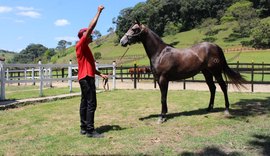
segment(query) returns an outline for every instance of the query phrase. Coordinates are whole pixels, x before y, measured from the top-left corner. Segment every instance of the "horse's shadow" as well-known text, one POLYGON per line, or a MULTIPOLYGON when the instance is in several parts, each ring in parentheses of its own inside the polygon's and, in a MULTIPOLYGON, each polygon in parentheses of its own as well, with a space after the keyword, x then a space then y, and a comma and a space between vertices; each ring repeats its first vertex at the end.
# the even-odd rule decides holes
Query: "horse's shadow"
MULTIPOLYGON (((241 99, 240 101, 235 103, 231 105, 230 114, 229 118, 233 118, 231 119, 242 117, 240 118, 244 118, 250 116, 257 116, 266 114, 270 113, 270 97, 265 98, 267 99, 241 99)), ((183 116, 202 115, 208 114, 210 113, 221 112, 225 110, 224 108, 215 108, 210 112, 206 111, 206 108, 202 109, 203 108, 195 110, 181 112, 175 113, 168 113, 166 116, 167 120, 174 119, 172 118, 183 116)), ((153 114, 145 117, 139 118, 141 121, 149 119, 156 118, 160 117, 160 114, 153 114)))
MULTIPOLYGON (((172 119, 176 117, 183 116, 189 116, 198 115, 202 115, 210 113, 219 112, 226 110, 222 108, 215 108, 210 112, 207 111, 205 107, 204 109, 200 109, 189 111, 180 112, 176 113, 169 113, 166 115, 166 119, 168 120, 172 119)), ((153 118, 157 118, 160 117, 160 114, 154 114, 144 117, 138 119, 141 120, 141 121, 153 118)))

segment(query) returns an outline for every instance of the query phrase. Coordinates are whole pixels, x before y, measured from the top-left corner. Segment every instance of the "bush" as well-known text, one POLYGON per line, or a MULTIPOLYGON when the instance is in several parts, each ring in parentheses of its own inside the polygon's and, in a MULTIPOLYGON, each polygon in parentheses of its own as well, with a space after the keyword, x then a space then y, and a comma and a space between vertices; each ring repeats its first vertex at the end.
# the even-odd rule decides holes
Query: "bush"
POLYGON ((266 18, 260 21, 258 25, 253 29, 252 30, 252 35, 251 35, 253 39, 252 38, 253 46, 253 47, 258 48, 270 48, 270 17, 269 17, 267 18, 266 18))
POLYGON ((210 42, 214 42, 218 39, 212 36, 208 36, 204 38, 203 37, 203 41, 210 42))

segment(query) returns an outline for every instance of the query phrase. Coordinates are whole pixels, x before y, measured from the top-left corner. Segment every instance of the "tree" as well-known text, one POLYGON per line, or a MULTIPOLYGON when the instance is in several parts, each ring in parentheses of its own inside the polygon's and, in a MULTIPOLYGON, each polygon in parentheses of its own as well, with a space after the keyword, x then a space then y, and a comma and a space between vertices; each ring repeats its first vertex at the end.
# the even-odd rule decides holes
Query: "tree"
POLYGON ((97 40, 103 35, 99 32, 101 31, 95 30, 94 31, 92 35, 94 40, 97 40))
POLYGON ((101 55, 101 53, 99 52, 95 52, 94 55, 94 59, 97 60, 102 58, 101 55))
POLYGON ((253 29, 252 30, 252 35, 251 35, 253 39, 252 40, 253 46, 257 48, 270 48, 270 17, 267 18, 263 19, 262 19, 257 26, 253 29))
POLYGON ((14 57, 12 62, 21 63, 37 63, 38 61, 41 57, 48 49, 48 48, 40 44, 31 44, 29 45, 18 54, 14 56, 14 57))
POLYGON ((253 8, 252 7, 252 2, 244 0, 244 1, 237 2, 230 6, 225 13, 221 20, 223 23, 226 22, 230 22, 235 21, 237 22, 237 26, 234 28, 233 29, 233 33, 230 35, 236 38, 249 37, 251 33, 250 29, 251 30, 254 26, 255 27, 258 21, 258 15, 257 11, 253 8))
POLYGON ((164 30, 164 35, 163 33, 164 36, 169 35, 173 35, 179 32, 180 32, 181 28, 182 28, 182 24, 180 23, 178 23, 168 22, 165 27, 164 30))
POLYGON ((72 43, 65 40, 60 40, 58 43, 57 47, 55 48, 60 51, 64 51, 67 47, 68 45, 72 45, 72 43))
POLYGON ((114 30, 114 29, 115 28, 111 27, 106 31, 110 34, 113 34, 114 30))

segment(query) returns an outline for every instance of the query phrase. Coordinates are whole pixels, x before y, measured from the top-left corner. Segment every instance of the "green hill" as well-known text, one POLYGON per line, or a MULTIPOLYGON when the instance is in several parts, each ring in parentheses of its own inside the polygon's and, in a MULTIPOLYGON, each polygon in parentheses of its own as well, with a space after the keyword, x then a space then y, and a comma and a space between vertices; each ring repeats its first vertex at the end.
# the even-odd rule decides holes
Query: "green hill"
MULTIPOLYGON (((122 47, 118 44, 119 42, 115 34, 104 36, 98 41, 102 44, 99 45, 95 42, 91 43, 90 46, 93 53, 100 52, 102 58, 98 60, 99 63, 104 64, 112 63, 112 61, 116 61, 119 64, 131 65, 135 62, 140 65, 149 65, 149 62, 142 44, 137 44, 126 47, 122 47), (128 47, 129 48, 127 52, 121 61, 119 60, 126 51, 128 47)), ((240 48, 234 52, 225 54, 228 55, 227 60, 237 55, 244 56, 247 55, 247 58, 241 59, 245 61, 250 60, 249 62, 253 61, 262 62, 269 62, 268 53, 264 51, 262 52, 256 52, 256 57, 252 58, 252 53, 248 52, 249 53, 241 52, 241 55, 239 53, 241 47, 241 41, 245 40, 245 38, 240 39, 232 41, 227 41, 226 43, 226 38, 228 38, 232 31, 229 27, 229 29, 222 28, 226 26, 216 26, 221 27, 219 32, 213 36, 217 39, 213 42, 221 46, 225 51, 229 51, 226 49, 240 48)), ((205 37, 204 33, 202 29, 194 29, 189 31, 179 33, 175 35, 167 36, 162 38, 167 44, 171 44, 177 48, 186 48, 191 46, 197 43, 202 42, 205 37)), ((55 63, 67 63, 70 59, 74 63, 76 63, 76 57, 75 50, 74 46, 66 51, 67 55, 58 59, 55 63)), ((236 62, 236 59, 232 59, 231 61, 236 62)), ((239 60, 239 56, 237 59, 239 60)))
POLYGON ((5 62, 10 63, 8 62, 12 62, 11 61, 15 54, 16 56, 16 54, 17 53, 8 51, 4 50, 1 50, 0 48, 0 57, 5 58, 5 62))

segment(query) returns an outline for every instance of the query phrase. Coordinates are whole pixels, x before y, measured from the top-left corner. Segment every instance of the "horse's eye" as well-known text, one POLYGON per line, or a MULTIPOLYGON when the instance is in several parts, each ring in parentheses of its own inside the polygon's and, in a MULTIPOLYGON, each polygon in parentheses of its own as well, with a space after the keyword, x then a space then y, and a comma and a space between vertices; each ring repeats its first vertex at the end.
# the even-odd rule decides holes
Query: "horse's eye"
POLYGON ((134 33, 138 33, 139 31, 139 29, 137 28, 133 29, 132 29, 134 33))

